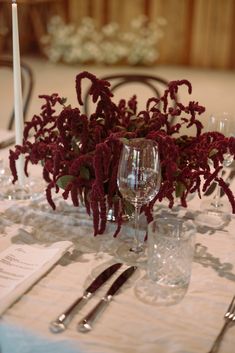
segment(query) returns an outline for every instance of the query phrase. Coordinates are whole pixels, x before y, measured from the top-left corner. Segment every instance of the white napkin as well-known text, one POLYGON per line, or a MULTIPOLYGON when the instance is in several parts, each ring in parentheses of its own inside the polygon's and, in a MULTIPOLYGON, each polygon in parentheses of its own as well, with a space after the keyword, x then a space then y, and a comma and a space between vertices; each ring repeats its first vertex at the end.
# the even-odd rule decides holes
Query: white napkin
POLYGON ((53 265, 57 263, 60 258, 72 247, 72 242, 66 241, 60 241, 48 247, 38 247, 25 244, 13 244, 0 253, 0 315, 11 305, 18 299, 37 281, 46 273, 50 270, 53 265))

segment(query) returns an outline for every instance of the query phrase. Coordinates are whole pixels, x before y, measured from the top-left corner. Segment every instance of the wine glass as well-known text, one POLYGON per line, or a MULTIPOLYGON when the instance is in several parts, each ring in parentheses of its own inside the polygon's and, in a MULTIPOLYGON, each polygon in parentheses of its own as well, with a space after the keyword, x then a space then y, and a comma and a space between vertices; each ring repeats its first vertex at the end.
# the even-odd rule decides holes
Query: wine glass
MULTIPOLYGON (((202 209, 206 211, 210 216, 211 222, 211 226, 219 226, 226 222, 227 218, 226 213, 230 213, 230 206, 227 200, 223 200, 221 197, 221 188, 217 182, 216 185, 213 197, 208 200, 203 200, 202 205, 202 209)), ((232 136, 231 118, 228 113, 224 112, 221 116, 211 116, 209 120, 208 127, 208 131, 216 131, 222 133, 226 137, 232 136)), ((228 152, 223 154, 223 161, 222 166, 225 167, 229 167, 233 161, 233 156, 228 152)), ((222 177, 223 169, 222 168, 218 174, 218 178, 222 177)), ((199 215, 199 218, 204 217, 204 215, 199 215)))
POLYGON ((6 186, 8 186, 11 182, 11 181, 8 170, 7 169, 5 166, 5 164, 3 158, 0 158, 0 182, 1 188, 6 188, 6 186))
POLYGON ((159 190, 161 181, 161 176, 159 154, 158 146, 156 142, 152 140, 141 138, 130 139, 124 144, 120 158, 117 179, 119 190, 125 200, 131 203, 135 207, 134 220, 134 237, 132 246, 125 244, 117 250, 117 254, 124 260, 136 263, 137 262, 144 261, 144 243, 140 235, 140 231, 139 227, 140 223, 140 211, 142 206, 150 202, 157 194, 159 190))
POLYGON ((26 177, 24 182, 22 185, 17 181, 14 185, 12 182, 13 177, 11 172, 8 166, 6 168, 5 163, 3 158, 0 158, 0 199, 11 200, 36 200, 43 196, 43 191, 44 193, 45 187, 44 182, 38 178, 26 177))

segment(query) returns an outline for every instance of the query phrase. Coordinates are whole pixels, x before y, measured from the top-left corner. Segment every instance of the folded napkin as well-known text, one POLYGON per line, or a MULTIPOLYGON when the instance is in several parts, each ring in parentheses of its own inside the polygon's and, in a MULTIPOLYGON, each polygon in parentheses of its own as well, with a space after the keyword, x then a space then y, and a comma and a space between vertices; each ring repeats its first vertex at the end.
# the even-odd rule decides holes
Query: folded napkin
POLYGON ((55 265, 65 252, 72 248, 72 242, 66 241, 60 241, 48 247, 38 247, 25 244, 13 244, 0 253, 0 315, 19 298, 37 281, 55 265))

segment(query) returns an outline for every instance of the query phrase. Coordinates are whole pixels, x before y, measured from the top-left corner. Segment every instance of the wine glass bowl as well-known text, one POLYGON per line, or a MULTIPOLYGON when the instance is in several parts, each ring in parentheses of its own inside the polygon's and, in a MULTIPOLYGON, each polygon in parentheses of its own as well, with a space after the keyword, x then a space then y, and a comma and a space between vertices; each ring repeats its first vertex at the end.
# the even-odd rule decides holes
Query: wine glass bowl
MULTIPOLYGON (((212 198, 203 200, 202 205, 202 209, 210 213, 208 214, 213 214, 213 217, 224 218, 224 213, 230 213, 230 207, 229 203, 225 200, 221 199, 221 189, 218 183, 216 183, 216 187, 212 198)), ((222 115, 218 116, 211 116, 208 123, 208 131, 213 132, 218 132, 222 134, 226 137, 232 136, 232 126, 231 128, 232 118, 225 111, 222 115)), ((222 167, 217 176, 217 178, 222 178, 223 169, 230 166, 233 161, 233 156, 227 151, 223 152, 223 160, 221 163, 221 167, 222 167)), ((213 161, 209 158, 209 162, 212 166, 213 161)), ((219 222, 215 222, 216 225, 219 222)))
MULTIPOLYGON (((226 112, 225 111, 222 115, 217 117, 213 115, 209 118, 208 126, 208 130, 218 132, 222 134, 226 137, 230 137, 230 135, 232 136, 231 116, 226 112)), ((226 167, 230 166, 233 161, 233 156, 228 152, 230 151, 226 151, 223 155, 223 160, 222 164, 225 168, 226 167)))
POLYGON ((153 140, 141 138, 134 138, 123 143, 123 147, 120 158, 117 179, 119 190, 123 198, 130 202, 135 207, 135 231, 134 244, 127 250, 117 252, 123 257, 126 252, 127 258, 132 257, 130 253, 137 255, 143 253, 143 243, 140 238, 139 229, 139 222, 140 210, 142 206, 150 202, 157 194, 159 190, 161 181, 161 176, 159 154, 157 143, 153 140))

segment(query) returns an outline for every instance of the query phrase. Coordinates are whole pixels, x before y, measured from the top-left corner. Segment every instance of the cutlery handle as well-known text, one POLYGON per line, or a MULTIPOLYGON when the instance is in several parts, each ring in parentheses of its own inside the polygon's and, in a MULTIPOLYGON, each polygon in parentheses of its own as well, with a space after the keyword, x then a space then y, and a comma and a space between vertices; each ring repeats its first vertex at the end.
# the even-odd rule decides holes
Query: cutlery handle
POLYGON ((66 310, 66 311, 59 315, 55 320, 50 323, 50 331, 54 333, 59 333, 65 330, 72 319, 77 312, 78 308, 80 308, 83 303, 84 305, 86 301, 90 298, 92 294, 90 292, 86 292, 82 297, 80 297, 69 306, 66 310))
POLYGON ((221 342, 223 337, 224 337, 224 335, 230 323, 229 321, 226 321, 223 326, 221 330, 215 340, 213 344, 213 345, 208 353, 214 353, 218 352, 220 345, 221 342))
POLYGON ((106 297, 102 298, 94 308, 79 322, 77 327, 78 331, 83 332, 87 332, 91 330, 92 330, 94 322, 99 314, 101 314, 107 306, 111 300, 111 295, 110 297, 106 297))

